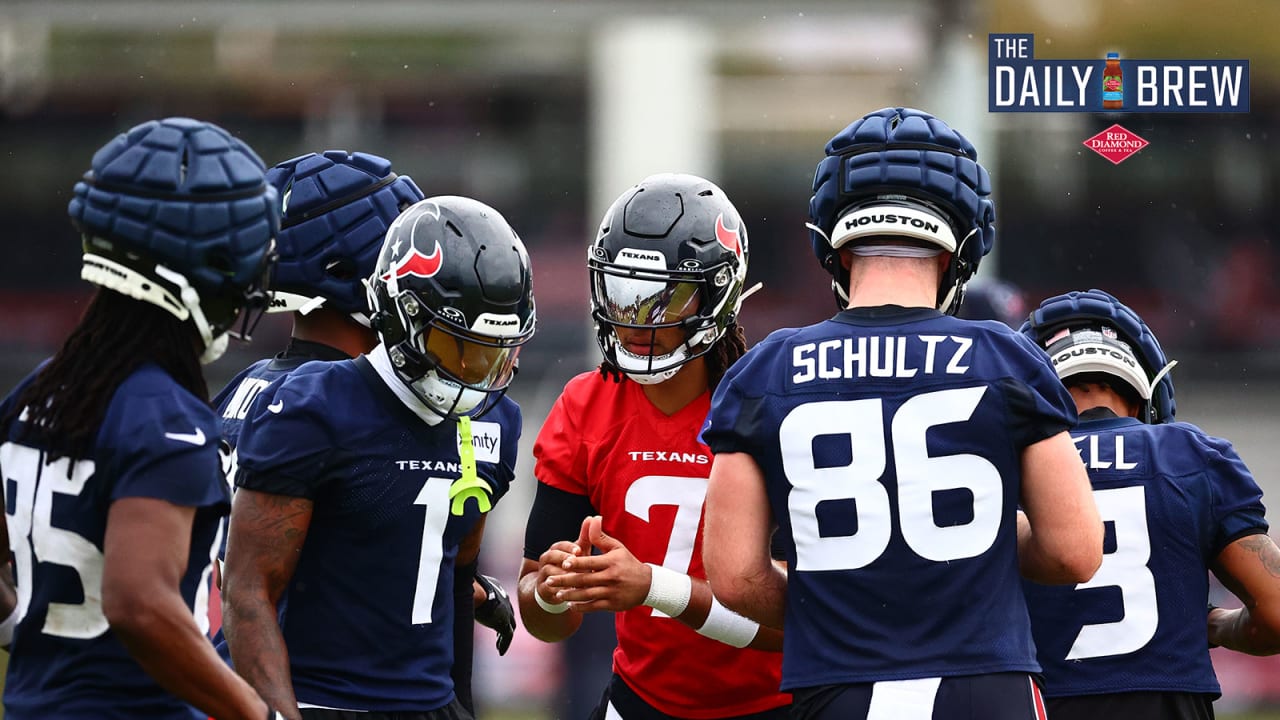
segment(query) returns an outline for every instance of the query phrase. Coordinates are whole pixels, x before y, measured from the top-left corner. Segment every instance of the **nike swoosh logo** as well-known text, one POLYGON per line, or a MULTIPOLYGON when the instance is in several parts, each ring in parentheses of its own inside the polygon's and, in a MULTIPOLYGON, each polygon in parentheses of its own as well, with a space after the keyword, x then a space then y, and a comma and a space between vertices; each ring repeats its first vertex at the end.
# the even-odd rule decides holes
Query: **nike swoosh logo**
POLYGON ((267 409, 274 414, 279 414, 283 409, 284 405, 282 400, 279 400, 275 403, 271 404, 267 406, 267 409))
POLYGON ((204 445, 206 440, 206 436, 201 428, 197 428, 195 432, 189 434, 168 432, 164 433, 166 438, 183 442, 198 446, 204 445))

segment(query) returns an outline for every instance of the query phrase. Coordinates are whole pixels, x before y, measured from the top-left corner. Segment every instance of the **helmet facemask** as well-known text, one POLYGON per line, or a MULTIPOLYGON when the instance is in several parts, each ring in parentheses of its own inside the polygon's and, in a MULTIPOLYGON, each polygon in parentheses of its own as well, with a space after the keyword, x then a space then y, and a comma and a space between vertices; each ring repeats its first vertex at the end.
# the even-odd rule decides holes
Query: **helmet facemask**
POLYGON ((607 361, 637 382, 644 384, 656 384, 671 378, 688 362, 709 352, 736 318, 744 278, 726 262, 704 271, 668 271, 664 261, 640 257, 630 258, 628 265, 605 261, 593 255, 589 262, 593 311, 598 343, 607 361), (678 328, 684 336, 677 346, 667 351, 659 341, 659 332, 678 328))
MULTIPOLYGON (((383 332, 387 322, 384 318, 377 324, 392 364, 400 378, 427 407, 444 418, 456 418, 463 415, 478 417, 492 408, 505 393, 517 370, 519 350, 532 336, 532 326, 521 329, 513 316, 480 315, 471 329, 460 326, 448 317, 450 308, 435 311, 412 290, 403 289, 394 299, 387 297, 376 308, 393 307, 395 331, 383 332)), ((386 285, 380 287, 382 296, 387 296, 386 285)))

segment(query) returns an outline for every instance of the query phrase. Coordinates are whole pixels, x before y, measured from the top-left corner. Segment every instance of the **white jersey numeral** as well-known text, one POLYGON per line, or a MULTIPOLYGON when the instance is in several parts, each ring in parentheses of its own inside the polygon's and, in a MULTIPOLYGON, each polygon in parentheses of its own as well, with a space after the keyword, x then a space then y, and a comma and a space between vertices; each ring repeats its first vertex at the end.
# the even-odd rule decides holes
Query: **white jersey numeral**
POLYGON ((1128 487, 1094 490, 1094 496, 1103 522, 1113 522, 1115 534, 1115 551, 1104 555, 1101 565, 1090 581, 1076 585, 1076 589, 1119 587, 1122 597, 1123 617, 1120 621, 1083 625, 1066 657, 1069 661, 1131 653, 1143 648, 1155 635, 1159 620, 1154 576, 1147 565, 1150 559, 1151 551, 1145 501, 1145 486, 1128 487))
POLYGON ((34 562, 65 566, 75 572, 81 586, 83 601, 78 603, 49 602, 42 631, 47 635, 79 639, 95 638, 107 631, 108 624, 100 606, 104 555, 93 543, 76 533, 51 525, 55 493, 76 497, 81 494, 87 481, 94 473, 94 462, 85 460, 73 462, 65 457, 51 463, 42 463, 43 452, 13 443, 4 443, 0 448, 0 466, 7 481, 13 483, 13 512, 7 512, 9 539, 14 554, 18 588, 18 621, 25 617, 31 603, 34 562))
MULTIPOLYGON (((625 496, 625 508, 628 514, 635 516, 646 522, 650 522, 650 509, 657 506, 676 506, 676 513, 662 566, 683 574, 689 574, 708 481, 704 478, 652 475, 639 478, 630 485, 625 496)), ((670 617, 655 608, 652 613, 652 617, 670 617)))
POLYGON ((1003 483, 997 468, 984 458, 974 454, 930 455, 925 441, 930 427, 969 420, 987 388, 981 386, 924 393, 905 401, 892 419, 890 431, 897 483, 896 502, 880 480, 886 471, 888 454, 882 401, 878 398, 815 402, 797 406, 783 419, 779 432, 784 472, 792 486, 787 500, 797 554, 796 571, 850 570, 867 566, 882 555, 890 543, 895 501, 903 538, 916 555, 942 563, 980 555, 994 545, 1003 512, 1003 483), (967 489, 973 497, 973 518, 959 525, 938 526, 933 515, 932 493, 952 489, 967 489), (857 530, 851 535, 821 536, 816 509, 820 502, 852 499, 857 530), (852 448, 849 465, 817 468, 812 445, 817 437, 846 435, 852 448))
POLYGON ((449 491, 453 480, 431 477, 426 480, 415 500, 415 504, 426 506, 412 614, 412 624, 432 623, 432 612, 444 555, 444 534, 450 511, 449 491))

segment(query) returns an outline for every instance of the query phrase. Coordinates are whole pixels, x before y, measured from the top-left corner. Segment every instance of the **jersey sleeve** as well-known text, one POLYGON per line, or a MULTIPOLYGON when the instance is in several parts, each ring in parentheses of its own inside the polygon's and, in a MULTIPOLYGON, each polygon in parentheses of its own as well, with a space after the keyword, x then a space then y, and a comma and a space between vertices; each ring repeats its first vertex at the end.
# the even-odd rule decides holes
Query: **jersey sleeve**
POLYGON ((326 463, 337 444, 333 438, 327 414, 341 410, 326 408, 322 399, 325 395, 312 375, 294 373, 279 379, 260 392, 253 402, 242 427, 236 449, 237 467, 235 482, 238 487, 273 494, 312 499, 322 490, 327 479, 326 463))
POLYGON ((1196 437, 1204 452, 1211 494, 1214 529, 1211 539, 1211 557, 1215 557, 1229 544, 1243 537, 1267 532, 1269 528, 1262 499, 1262 490, 1230 442, 1196 432, 1196 437))
POLYGON ((230 499, 219 453, 219 431, 212 409, 177 385, 139 391, 131 384, 122 387, 109 407, 98 437, 99 462, 105 461, 108 471, 105 476, 113 478, 110 493, 111 501, 134 497, 155 498, 188 507, 228 506, 230 499))
POLYGON ((712 397, 710 410, 701 430, 699 439, 710 448, 714 454, 733 452, 751 452, 754 447, 758 447, 760 439, 756 437, 757 416, 760 403, 759 398, 749 396, 746 390, 748 383, 744 382, 748 367, 754 364, 753 352, 759 352, 764 346, 757 346, 732 366, 723 376, 712 397))
POLYGON ((998 382, 1004 395, 1016 447, 1023 448, 1068 430, 1076 425, 1078 418, 1074 401, 1054 370, 1048 356, 1028 339, 1016 334, 1012 336, 1017 344, 1016 359, 1010 366, 1012 371, 998 382))
POLYGON ((535 459, 534 475, 541 482, 564 491, 584 496, 588 494, 586 483, 587 477, 585 439, 582 432, 578 429, 567 387, 565 392, 558 398, 543 424, 535 441, 533 452, 535 459))

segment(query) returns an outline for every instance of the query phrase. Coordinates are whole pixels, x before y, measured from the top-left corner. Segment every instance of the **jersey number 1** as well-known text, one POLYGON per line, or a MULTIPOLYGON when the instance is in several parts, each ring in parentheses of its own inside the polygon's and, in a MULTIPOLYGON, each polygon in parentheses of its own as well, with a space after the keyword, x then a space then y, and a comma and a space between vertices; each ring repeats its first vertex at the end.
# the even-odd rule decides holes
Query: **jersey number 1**
POLYGON ((450 513, 449 489, 453 481, 448 478, 427 478, 414 503, 425 506, 425 514, 412 614, 412 624, 432 623, 432 614, 444 553, 443 537, 450 513))

